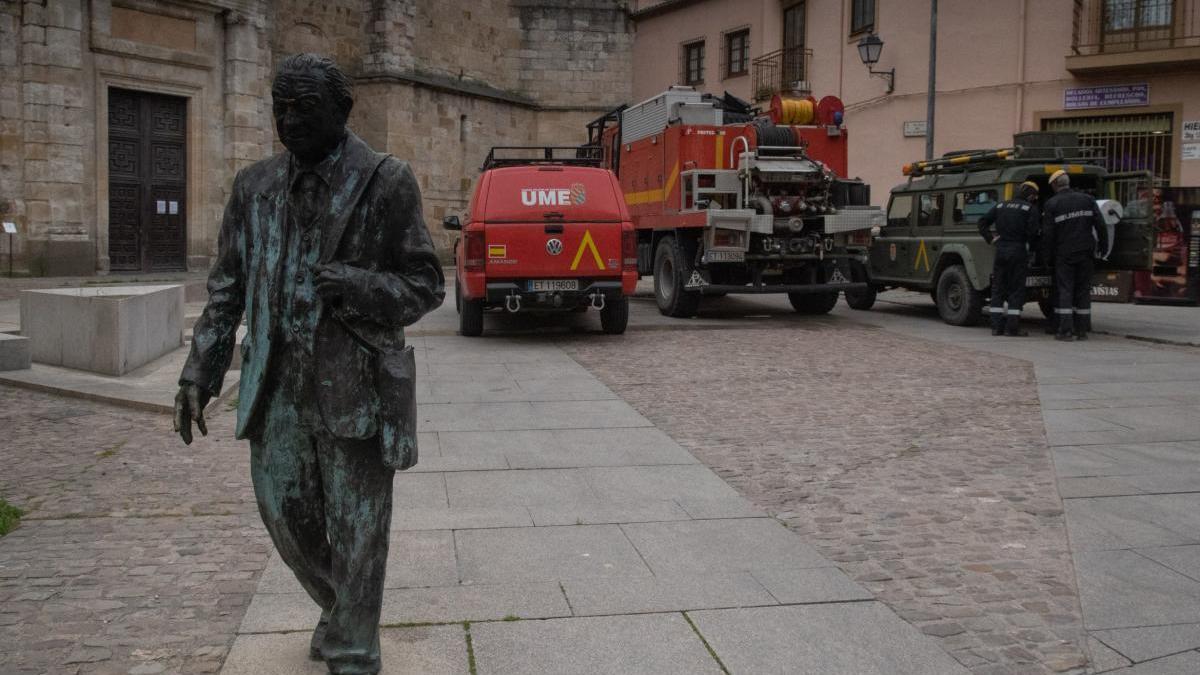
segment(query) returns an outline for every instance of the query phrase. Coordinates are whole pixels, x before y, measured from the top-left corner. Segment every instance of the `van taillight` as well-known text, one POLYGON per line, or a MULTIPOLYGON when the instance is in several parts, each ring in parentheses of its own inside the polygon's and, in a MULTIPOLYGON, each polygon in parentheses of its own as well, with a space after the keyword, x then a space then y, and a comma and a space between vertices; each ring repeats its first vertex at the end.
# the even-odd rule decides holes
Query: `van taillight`
POLYGON ((465 254, 464 259, 464 268, 470 271, 479 271, 483 270, 485 262, 485 241, 483 232, 466 232, 465 237, 464 250, 465 254))
POLYGON ((622 233, 622 254, 623 262, 625 267, 636 268, 638 263, 637 258, 637 241, 636 230, 624 230, 622 233))

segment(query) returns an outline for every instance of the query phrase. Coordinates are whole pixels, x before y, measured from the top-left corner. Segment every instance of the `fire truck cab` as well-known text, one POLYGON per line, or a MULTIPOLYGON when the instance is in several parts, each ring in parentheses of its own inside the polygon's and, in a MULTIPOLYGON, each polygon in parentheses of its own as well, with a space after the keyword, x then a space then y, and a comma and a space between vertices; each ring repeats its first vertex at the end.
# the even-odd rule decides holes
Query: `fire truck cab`
POLYGON ((536 311, 586 311, 589 307, 599 311, 604 333, 623 334, 628 321, 628 299, 637 283, 634 231, 613 173, 599 167, 598 154, 571 147, 498 147, 491 149, 473 189, 464 218, 454 215, 443 219, 444 228, 462 233, 453 246, 456 269, 455 295, 462 336, 481 335, 485 310, 492 309, 514 313, 536 311))

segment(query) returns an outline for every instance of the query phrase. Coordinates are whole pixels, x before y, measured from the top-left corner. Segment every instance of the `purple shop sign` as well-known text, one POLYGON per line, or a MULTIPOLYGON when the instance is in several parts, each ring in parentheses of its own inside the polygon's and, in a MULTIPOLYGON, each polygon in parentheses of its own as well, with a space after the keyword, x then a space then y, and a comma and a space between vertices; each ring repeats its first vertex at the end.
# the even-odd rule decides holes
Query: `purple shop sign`
POLYGON ((1113 107, 1145 106, 1149 104, 1149 86, 1147 82, 1138 84, 1071 88, 1064 89, 1064 110, 1072 110, 1113 107))

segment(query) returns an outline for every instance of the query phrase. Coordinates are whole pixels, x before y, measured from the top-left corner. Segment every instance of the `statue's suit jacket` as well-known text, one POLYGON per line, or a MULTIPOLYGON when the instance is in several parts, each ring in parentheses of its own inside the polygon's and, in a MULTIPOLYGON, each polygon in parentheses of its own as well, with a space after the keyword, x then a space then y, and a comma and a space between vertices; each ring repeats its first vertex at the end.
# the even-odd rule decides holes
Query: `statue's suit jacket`
MULTIPOLYGON (((352 270, 356 289, 335 306, 322 305, 314 342, 314 369, 318 408, 324 425, 335 437, 363 439, 379 434, 384 443, 394 442, 397 430, 412 436, 414 420, 396 418, 412 406, 393 404, 387 373, 403 378, 404 327, 442 303, 444 278, 422 215, 419 187, 407 163, 373 151, 354 134, 348 134, 333 174, 328 211, 320 216, 321 262, 342 262, 352 270)), ((290 153, 285 152, 242 169, 236 176, 222 222, 217 257, 208 279, 209 301, 196 325, 190 354, 180 379, 217 395, 231 359, 243 313, 249 330, 243 344, 236 436, 254 438, 264 385, 270 378, 280 314, 281 256, 285 248, 290 153)))

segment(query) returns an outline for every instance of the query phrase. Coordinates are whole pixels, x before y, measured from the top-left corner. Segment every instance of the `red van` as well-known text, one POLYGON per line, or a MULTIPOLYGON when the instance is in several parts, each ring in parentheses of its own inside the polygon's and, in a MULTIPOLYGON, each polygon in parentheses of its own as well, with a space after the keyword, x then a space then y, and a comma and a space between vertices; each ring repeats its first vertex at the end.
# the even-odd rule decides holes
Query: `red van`
POLYGON ((493 147, 470 198, 464 222, 454 215, 444 219, 444 228, 463 232, 455 243, 456 299, 462 336, 481 335, 485 309, 510 312, 598 310, 604 333, 623 334, 628 322, 628 296, 633 293, 638 279, 634 230, 616 176, 599 166, 599 156, 591 157, 592 148, 493 147))

